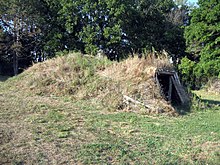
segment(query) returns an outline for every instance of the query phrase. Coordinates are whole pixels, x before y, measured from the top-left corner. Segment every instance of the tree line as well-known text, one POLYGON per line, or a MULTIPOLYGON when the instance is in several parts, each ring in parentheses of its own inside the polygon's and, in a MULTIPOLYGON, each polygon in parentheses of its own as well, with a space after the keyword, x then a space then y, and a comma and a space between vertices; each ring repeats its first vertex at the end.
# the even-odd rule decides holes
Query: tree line
MULTIPOLYGON (((190 73, 190 66, 196 67, 197 63, 206 63, 206 60, 214 61, 215 68, 219 69, 219 64, 216 60, 216 54, 219 55, 219 39, 215 40, 219 35, 219 0, 214 0, 210 1, 206 0, 199 0, 199 6, 193 10, 184 0, 87 0, 0 0, 0 64, 12 69, 14 74, 18 74, 20 68, 24 68, 30 66, 36 59, 40 61, 45 58, 49 58, 54 56, 56 52, 65 51, 78 51, 95 55, 100 49, 106 54, 109 59, 122 59, 133 53, 146 53, 153 50, 161 51, 164 50, 175 59, 185 57, 180 68, 186 81, 191 80, 190 73), (205 33, 208 40, 204 41, 204 37, 198 37, 197 35, 203 36, 205 33), (215 53, 209 57, 205 56, 210 52, 215 53), (205 22, 206 26, 200 24, 201 21, 205 22), (214 12, 206 12, 209 10, 214 12), (208 26, 212 24, 212 28, 208 26), (210 28, 207 30, 203 28, 210 28), (202 18, 196 18, 201 16, 202 18), (203 19, 207 17, 207 20, 203 19), (208 30, 209 34, 206 34, 208 30)), ((198 69, 193 70, 196 76, 198 72, 204 73, 198 69)), ((203 67, 208 68, 213 66, 213 62, 203 67)))

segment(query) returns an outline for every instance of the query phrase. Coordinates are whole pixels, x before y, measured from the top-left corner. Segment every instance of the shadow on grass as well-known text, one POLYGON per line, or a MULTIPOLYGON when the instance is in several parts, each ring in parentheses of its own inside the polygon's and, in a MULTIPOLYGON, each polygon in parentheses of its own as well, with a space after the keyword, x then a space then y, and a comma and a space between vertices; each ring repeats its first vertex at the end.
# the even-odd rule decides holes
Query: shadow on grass
POLYGON ((216 105, 220 106, 220 101, 207 99, 201 99, 201 101, 207 104, 212 105, 216 105))
POLYGON ((191 110, 191 101, 189 102, 184 104, 174 105, 173 106, 178 114, 181 115, 187 115, 191 110))
POLYGON ((4 76, 0 75, 0 82, 2 82, 6 81, 9 77, 10 76, 4 76))

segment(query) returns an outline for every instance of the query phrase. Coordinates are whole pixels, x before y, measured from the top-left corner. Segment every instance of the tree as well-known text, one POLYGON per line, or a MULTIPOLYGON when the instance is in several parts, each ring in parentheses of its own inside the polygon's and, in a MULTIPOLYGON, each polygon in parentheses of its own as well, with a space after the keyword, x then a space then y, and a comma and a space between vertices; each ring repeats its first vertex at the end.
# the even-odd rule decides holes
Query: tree
MULTIPOLYGON (((191 19, 190 25, 185 29, 185 35, 187 46, 187 50, 191 55, 189 59, 196 62, 195 67, 193 71, 193 75, 197 78, 198 85, 200 85, 207 82, 209 78, 220 76, 220 18, 220 0, 199 0, 198 4, 200 6, 194 9, 190 15, 191 19)), ((192 73, 188 73, 189 77, 192 73)))
POLYGON ((132 50, 139 53, 154 48, 159 51, 164 49, 170 53, 175 54, 184 49, 182 37, 182 32, 181 28, 168 19, 167 15, 176 7, 172 0, 123 0, 50 0, 0 0, 3 4, 0 8, 0 26, 14 37, 11 49, 13 51, 14 71, 17 75, 18 59, 22 56, 27 59, 33 58, 30 54, 31 51, 38 52, 47 52, 47 56, 53 56, 56 52, 66 50, 75 50, 92 54, 96 54, 101 48, 110 59, 121 58, 125 56, 132 50), (174 44, 178 46, 169 46, 174 44))
MULTIPOLYGON (((131 49, 135 52, 141 52, 146 49, 151 50, 153 46, 157 50, 162 50, 164 49, 175 54, 180 51, 183 52, 185 44, 182 36, 183 30, 173 24, 170 20, 166 19, 168 13, 171 12, 175 5, 172 0, 168 0, 164 1, 160 0, 153 1, 147 0, 117 0, 119 1, 111 0, 86 0, 88 1, 77 0, 73 1, 69 0, 63 0, 59 2, 61 7, 57 13, 59 13, 61 23, 64 19, 65 30, 70 42, 80 43, 82 49, 84 49, 88 53, 96 54, 99 49, 102 49, 110 58, 115 55, 126 55, 131 49), (70 34, 76 38, 71 41, 70 34), (174 47, 171 44, 179 45, 174 47)), ((69 44, 65 43, 67 47, 70 48, 69 44)))
POLYGON ((184 37, 184 29, 189 23, 189 19, 190 19, 188 15, 190 10, 191 10, 191 6, 188 6, 187 1, 188 0, 174 0, 175 4, 173 8, 166 14, 166 17, 167 23, 165 27, 166 29, 166 35, 164 38, 164 42, 169 44, 165 44, 167 48, 170 52, 169 52, 172 56, 174 60, 175 62, 175 60, 183 58, 186 54, 185 52, 186 48, 186 45, 184 37))
POLYGON ((94 0, 87 0, 86 2, 82 1, 80 2, 81 10, 80 8, 82 22, 83 26, 79 34, 80 37, 85 45, 85 50, 86 52, 96 54, 99 49, 103 49, 104 51, 114 49, 115 51, 121 49, 117 46, 120 46, 122 41, 122 29, 121 25, 122 21, 120 17, 125 11, 124 5, 125 5, 123 1, 107 0, 98 1, 94 0))
POLYGON ((36 6, 37 0, 12 0, 4 1, 6 0, 1 0, 0 3, 1 3, 0 12, 1 17, 0 18, 0 25, 4 31, 5 31, 13 37, 13 42, 10 48, 10 49, 14 51, 12 53, 13 55, 12 60, 13 58, 13 63, 14 75, 18 74, 18 65, 19 58, 23 58, 25 56, 30 54, 30 49, 27 53, 23 53, 29 48, 27 44, 25 45, 23 44, 28 43, 26 39, 34 38, 36 33, 35 29, 37 25, 35 23, 37 10, 35 10, 34 6, 36 6))
POLYGON ((175 56, 184 52, 185 44, 184 45, 183 31, 180 26, 175 24, 172 19, 169 18, 170 13, 177 9, 176 6, 172 0, 160 1, 162 0, 152 1, 147 0, 143 1, 134 1, 134 5, 129 4, 126 10, 125 18, 123 24, 123 28, 125 32, 127 40, 128 40, 131 48, 136 52, 141 52, 141 50, 145 49, 151 50, 153 46, 157 51, 166 50, 170 54, 174 54, 175 56))
POLYGON ((12 54, 11 47, 13 43, 12 40, 13 42, 13 36, 9 33, 1 28, 0 29, 0 74, 11 75, 13 72, 12 66, 11 68, 10 65, 12 58, 12 54))

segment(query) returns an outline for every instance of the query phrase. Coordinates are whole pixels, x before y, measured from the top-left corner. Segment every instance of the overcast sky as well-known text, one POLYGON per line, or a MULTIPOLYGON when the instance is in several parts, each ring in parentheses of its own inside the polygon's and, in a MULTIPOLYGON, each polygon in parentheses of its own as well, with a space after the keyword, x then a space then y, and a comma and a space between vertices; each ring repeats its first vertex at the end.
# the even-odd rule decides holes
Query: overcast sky
POLYGON ((188 0, 188 2, 193 3, 197 3, 199 1, 197 0, 188 0))

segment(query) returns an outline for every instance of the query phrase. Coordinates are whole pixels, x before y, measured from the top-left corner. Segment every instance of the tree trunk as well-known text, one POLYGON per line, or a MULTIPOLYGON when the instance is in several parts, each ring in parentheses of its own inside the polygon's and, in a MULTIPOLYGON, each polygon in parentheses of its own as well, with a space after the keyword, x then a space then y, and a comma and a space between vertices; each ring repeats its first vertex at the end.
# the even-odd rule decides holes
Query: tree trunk
POLYGON ((19 30, 20 26, 19 22, 19 18, 16 16, 14 21, 15 23, 15 48, 13 56, 13 65, 14 75, 16 76, 18 73, 18 59, 20 47, 19 42, 19 36, 20 38, 19 34, 19 30))
POLYGON ((13 55, 13 65, 14 75, 16 76, 18 73, 18 60, 17 53, 16 51, 13 55))

